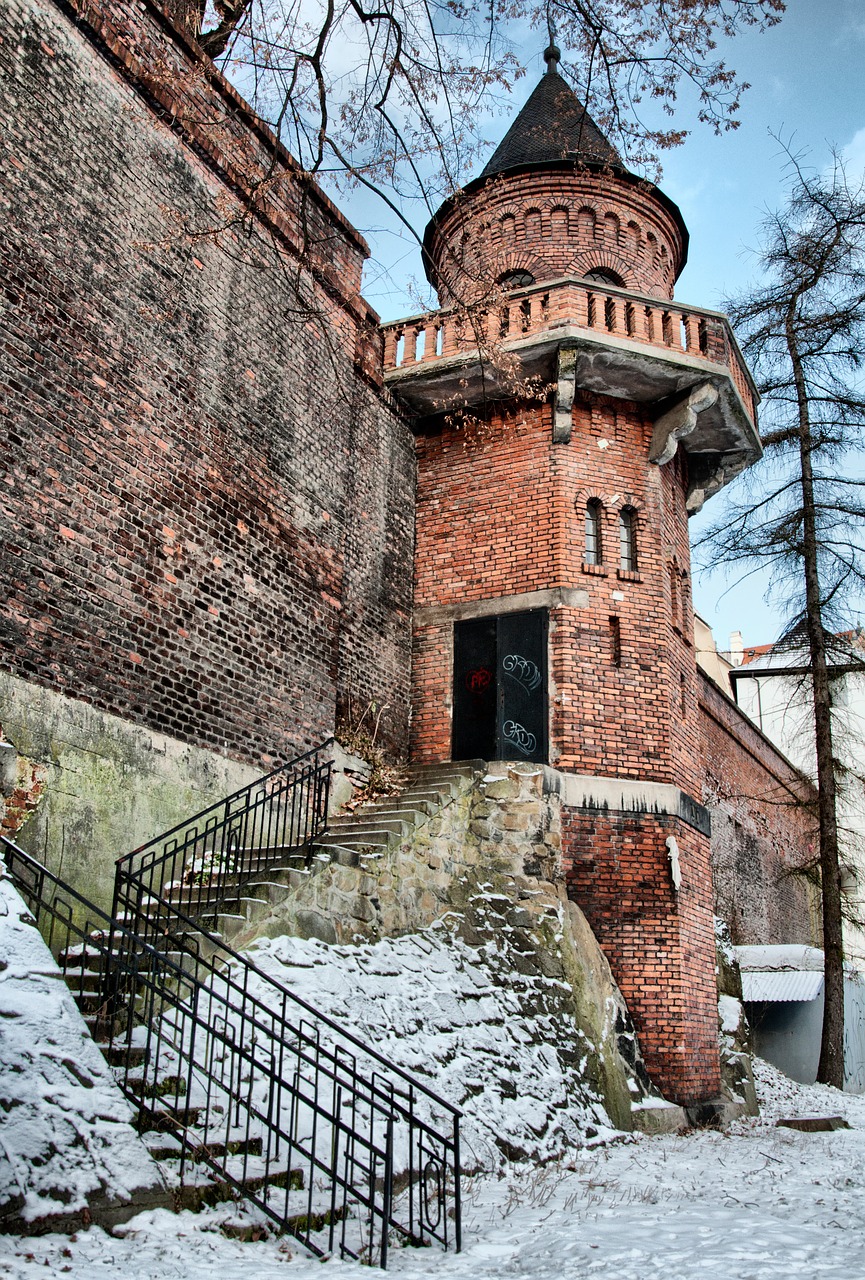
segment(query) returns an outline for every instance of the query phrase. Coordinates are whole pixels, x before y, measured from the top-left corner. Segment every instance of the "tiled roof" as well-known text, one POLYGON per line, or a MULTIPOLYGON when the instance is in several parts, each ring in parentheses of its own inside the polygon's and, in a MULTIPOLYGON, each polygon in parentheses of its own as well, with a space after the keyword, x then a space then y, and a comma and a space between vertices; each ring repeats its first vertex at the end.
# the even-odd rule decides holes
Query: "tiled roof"
POLYGON ((623 168, 619 154, 604 136, 566 81, 557 72, 553 61, 480 175, 482 179, 510 169, 559 160, 572 160, 623 168))

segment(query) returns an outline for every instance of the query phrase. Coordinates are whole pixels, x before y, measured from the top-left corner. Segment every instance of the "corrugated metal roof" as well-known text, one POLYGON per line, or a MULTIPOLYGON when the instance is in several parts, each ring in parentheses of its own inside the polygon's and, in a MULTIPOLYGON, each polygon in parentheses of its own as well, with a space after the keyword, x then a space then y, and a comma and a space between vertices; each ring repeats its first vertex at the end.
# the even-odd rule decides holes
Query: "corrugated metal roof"
POLYGON ((743 970, 741 975, 742 979, 743 999, 747 1002, 807 1002, 816 998, 822 989, 824 980, 824 973, 816 971, 784 969, 771 971, 743 970))

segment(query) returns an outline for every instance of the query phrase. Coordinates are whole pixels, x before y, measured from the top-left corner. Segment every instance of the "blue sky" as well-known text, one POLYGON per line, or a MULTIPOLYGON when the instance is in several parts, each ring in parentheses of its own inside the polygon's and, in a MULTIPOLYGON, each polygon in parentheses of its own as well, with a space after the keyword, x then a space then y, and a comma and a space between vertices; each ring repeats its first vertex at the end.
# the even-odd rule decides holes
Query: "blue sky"
MULTIPOLYGON (((763 34, 749 33, 732 41, 721 53, 752 86, 743 97, 740 129, 719 137, 697 124, 683 146, 663 157, 662 189, 680 206, 691 235, 689 262, 675 289, 679 300, 719 308, 725 295, 747 286, 757 273, 753 250, 758 245, 761 216, 783 200, 783 155, 773 133, 782 137, 819 169, 827 162, 832 144, 845 151, 854 167, 865 172, 865 4, 860 0, 789 0, 788 11, 779 26, 763 34)), ((419 310, 417 289, 410 281, 421 274, 417 247, 384 228, 379 216, 344 196, 337 201, 364 228, 380 265, 370 263, 364 293, 386 320, 419 310)), ((754 578, 738 586, 718 571, 695 579, 695 605, 713 628, 719 645, 726 648, 729 631, 742 630, 746 645, 775 639, 783 623, 782 611, 763 601, 767 581, 754 578)), ((490 144, 496 144, 543 71, 541 35, 536 36, 538 48, 503 115, 489 121, 490 144)), ((681 118, 675 123, 689 127, 688 102, 683 100, 681 118)), ((706 515, 711 517, 724 495, 707 504, 706 515)), ((702 516, 692 522, 694 534, 700 532, 702 516)))

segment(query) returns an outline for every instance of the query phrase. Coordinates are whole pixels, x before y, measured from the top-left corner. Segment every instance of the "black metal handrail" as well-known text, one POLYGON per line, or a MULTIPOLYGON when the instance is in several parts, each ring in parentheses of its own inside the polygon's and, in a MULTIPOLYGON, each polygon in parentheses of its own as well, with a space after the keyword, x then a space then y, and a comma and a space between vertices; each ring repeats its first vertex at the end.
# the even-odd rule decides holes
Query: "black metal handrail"
POLYGON ((308 863, 314 841, 326 828, 332 762, 326 753, 334 739, 279 767, 117 860, 112 915, 143 940, 154 941, 164 930, 165 912, 158 903, 165 902, 169 915, 172 897, 182 897, 185 913, 194 918, 213 909, 261 871, 280 861, 296 866, 308 863))
POLYGON ((387 1263, 389 1234, 415 1243, 431 1240, 460 1249, 459 1111, 213 937, 203 935, 212 954, 205 954, 184 927, 190 921, 178 912, 182 932, 164 931, 157 945, 102 912, 7 838, 0 837, 5 861, 80 1002, 91 1009, 124 1093, 139 1109, 141 1129, 162 1131, 177 1150, 181 1183, 195 1182, 191 1169, 198 1164, 211 1172, 211 1187, 232 1187, 320 1256, 338 1249, 342 1256, 387 1263))

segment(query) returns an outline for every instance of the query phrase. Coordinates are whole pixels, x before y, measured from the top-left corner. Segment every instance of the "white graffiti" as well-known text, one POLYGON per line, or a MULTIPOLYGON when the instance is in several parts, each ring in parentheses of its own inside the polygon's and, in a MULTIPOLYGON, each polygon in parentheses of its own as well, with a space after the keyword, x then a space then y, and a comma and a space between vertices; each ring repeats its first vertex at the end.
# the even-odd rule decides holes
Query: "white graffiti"
POLYGON ((536 737, 521 725, 512 720, 506 720, 502 729, 504 740, 516 748, 522 754, 529 757, 536 749, 536 737))
POLYGON ((542 676, 540 670, 534 662, 518 654, 509 654, 504 657, 502 664, 504 671, 508 674, 529 692, 533 692, 542 683, 542 676))

